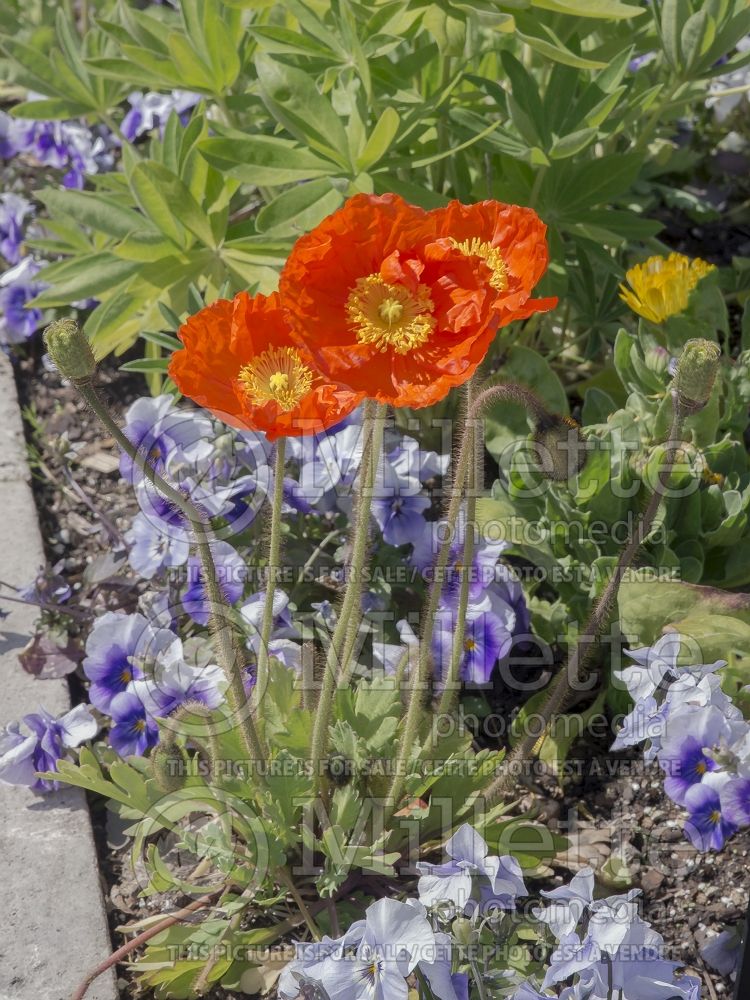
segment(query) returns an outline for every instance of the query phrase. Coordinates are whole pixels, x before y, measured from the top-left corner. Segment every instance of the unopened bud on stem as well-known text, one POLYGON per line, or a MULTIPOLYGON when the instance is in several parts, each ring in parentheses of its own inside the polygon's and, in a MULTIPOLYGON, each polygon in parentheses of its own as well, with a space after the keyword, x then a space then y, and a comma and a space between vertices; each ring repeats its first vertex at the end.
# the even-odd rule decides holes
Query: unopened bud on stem
POLYGON ((686 341, 678 361, 673 386, 679 403, 686 412, 695 412, 703 408, 709 401, 718 370, 721 351, 716 343, 703 339, 694 339, 686 341))
POLYGON ((44 338, 48 353, 60 374, 65 378, 74 381, 86 380, 94 374, 96 369, 96 360, 88 340, 74 319, 66 318, 51 323, 44 331, 44 338))

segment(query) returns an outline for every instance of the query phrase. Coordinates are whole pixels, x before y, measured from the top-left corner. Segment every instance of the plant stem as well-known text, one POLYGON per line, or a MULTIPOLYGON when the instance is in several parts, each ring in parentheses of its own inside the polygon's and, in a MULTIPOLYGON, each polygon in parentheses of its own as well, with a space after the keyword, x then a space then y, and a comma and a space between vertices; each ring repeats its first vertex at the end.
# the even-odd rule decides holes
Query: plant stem
POLYGON ((276 584, 280 568, 281 513, 282 511, 286 441, 283 436, 277 441, 274 477, 274 487, 271 507, 270 530, 267 571, 268 578, 260 632, 260 643, 257 660, 257 675, 255 689, 257 693, 255 707, 257 712, 267 686, 269 657, 268 648, 273 622, 273 607, 276 584))
POLYGON ((321 933, 307 905, 295 885, 286 868, 279 868, 277 871, 279 878, 283 883, 294 900, 303 918, 315 941, 320 941, 322 937, 321 933))
POLYGON ((174 924, 183 921, 197 911, 209 906, 224 890, 220 889, 201 897, 177 911, 167 916, 123 945, 95 968, 89 972, 74 993, 72 1000, 82 1000, 92 983, 102 974, 125 958, 133 951, 174 924))
POLYGON ((228 684, 227 697, 231 708, 236 717, 250 760, 261 761, 265 758, 251 715, 243 680, 244 663, 240 645, 231 620, 232 611, 222 592, 210 544, 210 531, 205 514, 187 497, 164 480, 149 462, 147 456, 133 446, 112 416, 90 379, 72 380, 84 400, 106 429, 153 486, 182 513, 192 529, 200 559, 208 604, 211 636, 218 661, 224 671, 228 684))
POLYGON ((654 131, 658 125, 660 118, 670 104, 682 85, 679 81, 675 81, 667 86, 666 94, 662 99, 658 101, 655 108, 646 121, 643 129, 634 146, 634 151, 643 151, 650 140, 654 131))
POLYGON ((676 453, 682 442, 684 423, 687 414, 678 401, 677 394, 673 392, 673 418, 662 465, 659 472, 657 487, 651 496, 636 528, 621 553, 611 578, 591 613, 582 633, 576 641, 565 668, 560 672, 551 686, 547 700, 536 712, 543 722, 539 727, 542 735, 528 735, 523 738, 505 760, 500 774, 488 791, 486 800, 491 806, 511 789, 516 765, 531 758, 543 738, 551 721, 562 711, 569 696, 593 652, 594 644, 607 626, 622 581, 651 530, 665 491, 676 453))
POLYGON ((411 671, 406 717, 394 769, 394 776, 386 803, 391 811, 396 809, 405 784, 406 767, 419 734, 423 714, 422 695, 428 682, 432 663, 431 650, 435 616, 438 610, 451 543, 457 522, 469 465, 474 457, 473 435, 471 429, 481 416, 486 408, 496 402, 511 401, 520 404, 537 420, 548 415, 546 409, 531 391, 515 383, 493 385, 479 393, 468 410, 451 489, 450 500, 445 518, 446 532, 439 549, 427 603, 422 618, 423 623, 417 668, 411 671))
MULTIPOLYGON (((476 499, 478 476, 477 443, 478 435, 476 425, 472 426, 468 422, 468 415, 474 399, 476 387, 472 378, 465 387, 466 424, 467 444, 473 459, 468 465, 465 484, 467 488, 466 509, 459 595, 454 628, 454 636, 448 673, 444 680, 444 686, 438 710, 439 717, 451 711, 460 690, 460 668, 465 650, 464 645, 466 618, 470 587, 470 581, 474 549, 474 538, 476 514, 476 499)), ((459 484, 462 490, 464 484, 459 484)))
POLYGON ((337 680, 340 684, 347 675, 347 664, 342 655, 346 645, 353 647, 354 639, 350 638, 352 629, 359 629, 363 571, 367 553, 373 488, 382 440, 385 407, 368 400, 365 405, 365 415, 363 425, 364 445, 359 480, 359 493, 355 502, 355 515, 351 554, 344 597, 332 638, 328 648, 321 692, 318 701, 311 743, 311 761, 314 796, 318 793, 320 785, 320 765, 327 748, 329 718, 337 680))

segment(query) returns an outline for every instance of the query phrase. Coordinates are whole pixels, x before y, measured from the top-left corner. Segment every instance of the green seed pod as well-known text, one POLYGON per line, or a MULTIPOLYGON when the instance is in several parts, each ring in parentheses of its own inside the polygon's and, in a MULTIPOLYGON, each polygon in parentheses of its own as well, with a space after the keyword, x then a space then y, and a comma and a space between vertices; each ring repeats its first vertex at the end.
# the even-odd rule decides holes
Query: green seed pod
POLYGON ((184 749, 174 744, 163 743, 156 746, 152 753, 150 758, 153 777, 160 788, 165 792, 176 792, 184 786, 188 770, 188 762, 184 749))
POLYGON ((580 472, 586 462, 586 450, 578 423, 569 417, 552 414, 546 414, 538 419, 533 439, 536 445, 535 455, 538 468, 547 479, 559 482, 567 481, 580 472))
POLYGON ((696 412, 706 405, 710 397, 718 371, 721 352, 717 343, 703 339, 693 339, 687 341, 679 358, 673 385, 680 405, 688 412, 696 412))
POLYGON ((74 319, 66 318, 51 323, 44 331, 44 340, 49 354, 59 373, 65 378, 71 380, 85 380, 91 377, 96 369, 96 360, 88 340, 74 319))

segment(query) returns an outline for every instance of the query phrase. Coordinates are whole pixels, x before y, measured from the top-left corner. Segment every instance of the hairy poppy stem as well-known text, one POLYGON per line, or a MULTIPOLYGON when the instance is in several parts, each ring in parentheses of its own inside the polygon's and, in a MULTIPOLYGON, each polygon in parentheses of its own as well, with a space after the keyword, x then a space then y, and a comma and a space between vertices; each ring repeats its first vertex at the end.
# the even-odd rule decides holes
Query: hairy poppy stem
POLYGON ((118 425, 90 378, 71 379, 84 400, 106 429, 154 487, 181 512, 192 529, 201 564, 209 610, 210 631, 216 655, 228 681, 227 697, 232 711, 235 715, 250 759, 259 762, 265 758, 251 714, 243 679, 244 661, 239 641, 231 621, 232 609, 227 603, 221 588, 210 544, 211 534, 206 515, 189 499, 163 479, 149 462, 147 456, 133 445, 118 425))
POLYGON ((89 972, 74 993, 71 1000, 83 1000, 89 988, 96 979, 110 968, 118 963, 132 952, 152 938, 173 925, 186 919, 194 913, 208 906, 220 895, 223 890, 217 890, 198 899, 161 920, 119 948, 95 968, 89 972))
POLYGON ((355 514, 351 556, 345 592, 334 632, 328 648, 322 686, 318 701, 311 741, 311 762, 314 796, 319 791, 321 762, 327 749, 329 720, 336 687, 349 675, 348 664, 343 657, 346 650, 351 655, 360 623, 363 573, 368 548, 372 497, 382 443, 386 407, 368 399, 365 405, 365 416, 363 424, 364 446, 359 481, 359 491, 355 503, 355 514))
POLYGON ((504 761, 498 776, 486 794, 485 801, 490 807, 511 791, 515 783, 516 773, 525 761, 530 760, 541 747, 549 725, 564 708, 594 650, 594 646, 609 622, 623 578, 631 566, 637 553, 648 536, 665 493, 677 452, 683 440, 685 420, 690 411, 684 406, 677 392, 673 390, 672 395, 674 409, 672 422, 657 480, 657 485, 636 527, 621 553, 611 578, 591 613, 583 631, 576 641, 565 667, 557 676, 551 686, 546 701, 535 713, 541 721, 538 733, 525 735, 504 761))
POLYGON ((397 757, 394 766, 394 776, 387 799, 388 810, 396 810, 403 792, 408 763, 417 742, 424 712, 423 699, 432 667, 431 645, 451 544, 454 537, 470 463, 475 461, 474 427, 487 408, 497 402, 514 402, 524 407, 537 423, 550 416, 540 400, 529 390, 514 382, 491 386, 479 393, 468 408, 450 493, 450 498, 445 518, 446 526, 445 536, 441 542, 426 606, 423 613, 417 669, 410 672, 407 710, 397 757))
POLYGON ((467 489, 465 522, 458 604, 454 625, 454 634, 449 667, 439 705, 438 716, 448 714, 452 709, 460 688, 460 667, 464 652, 466 617, 469 599, 471 570, 473 561, 475 534, 477 479, 477 447, 478 429, 476 425, 471 426, 468 422, 468 415, 477 392, 473 378, 465 385, 465 410, 467 445, 471 450, 473 460, 468 463, 466 482, 467 489))
POLYGON ((274 477, 274 487, 271 507, 270 530, 267 571, 268 578, 260 632, 260 643, 257 661, 256 696, 257 700, 255 705, 256 713, 267 687, 269 658, 268 649, 274 616, 273 607, 276 585, 280 570, 280 549, 286 440, 282 437, 277 441, 274 477))

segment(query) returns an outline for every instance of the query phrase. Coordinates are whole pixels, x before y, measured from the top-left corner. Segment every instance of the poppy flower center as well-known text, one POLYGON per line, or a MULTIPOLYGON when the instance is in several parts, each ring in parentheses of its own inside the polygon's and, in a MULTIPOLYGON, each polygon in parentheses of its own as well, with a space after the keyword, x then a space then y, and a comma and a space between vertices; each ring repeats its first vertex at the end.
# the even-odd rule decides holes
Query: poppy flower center
POLYGON ((304 365, 297 350, 293 348, 281 348, 271 347, 258 356, 254 361, 244 366, 239 372, 238 379, 246 396, 252 405, 260 406, 273 401, 284 413, 297 406, 312 386, 313 376, 311 369, 304 365))
POLYGON ((377 273, 358 279, 349 295, 346 305, 348 321, 354 329, 359 343, 374 345, 380 352, 392 348, 397 354, 405 354, 423 345, 429 338, 435 326, 435 319, 432 314, 434 307, 427 287, 418 284, 414 292, 404 286, 386 283, 377 273))
POLYGON ((487 241, 483 241, 478 237, 473 237, 459 242, 451 237, 452 246, 465 255, 478 257, 483 260, 492 273, 489 284, 496 291, 505 291, 508 285, 507 266, 498 248, 487 241))

